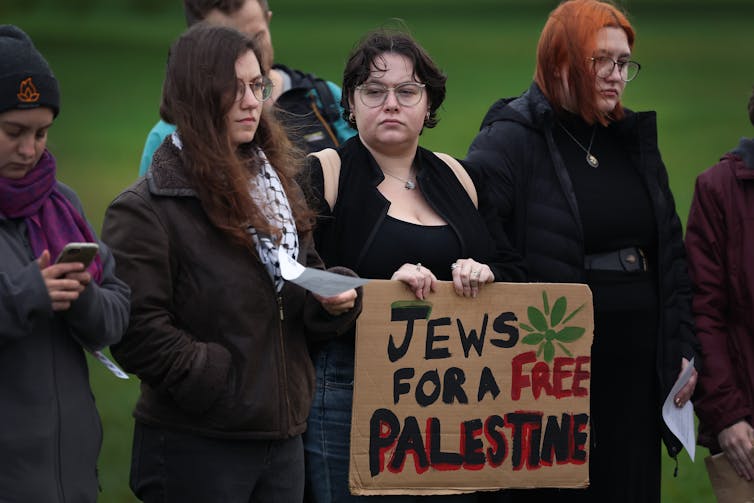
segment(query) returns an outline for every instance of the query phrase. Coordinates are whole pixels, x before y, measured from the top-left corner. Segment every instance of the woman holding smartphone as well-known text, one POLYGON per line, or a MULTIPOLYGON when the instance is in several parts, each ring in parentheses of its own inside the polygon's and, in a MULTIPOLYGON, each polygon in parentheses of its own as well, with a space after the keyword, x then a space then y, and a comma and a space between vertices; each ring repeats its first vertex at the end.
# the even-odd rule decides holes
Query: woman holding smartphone
POLYGON ((103 234, 115 251, 119 272, 134 290, 129 331, 112 353, 124 367, 141 378, 141 393, 134 414, 136 421, 130 486, 139 499, 149 502, 294 502, 303 500, 304 464, 302 439, 314 387, 314 373, 306 344, 313 338, 333 337, 346 330, 358 314, 355 289, 325 300, 283 280, 278 263, 279 249, 305 266, 323 268, 311 236, 312 216, 293 177, 303 160, 264 104, 273 89, 256 43, 233 29, 195 24, 170 49, 160 115, 178 128, 156 151, 147 174, 119 196, 107 210, 103 234))
POLYGON ((47 133, 59 111, 59 87, 50 67, 25 33, 14 26, 0 24, 0 204, 0 397, 2 425, 0 432, 0 493, 5 501, 95 502, 98 491, 96 464, 103 431, 89 384, 87 364, 83 349, 98 350, 119 340, 128 321, 128 287, 114 276, 114 262, 111 253, 100 243, 99 254, 87 268, 81 261, 52 263, 69 242, 84 242, 87 247, 97 242, 75 193, 56 179, 56 160, 46 148, 47 133))

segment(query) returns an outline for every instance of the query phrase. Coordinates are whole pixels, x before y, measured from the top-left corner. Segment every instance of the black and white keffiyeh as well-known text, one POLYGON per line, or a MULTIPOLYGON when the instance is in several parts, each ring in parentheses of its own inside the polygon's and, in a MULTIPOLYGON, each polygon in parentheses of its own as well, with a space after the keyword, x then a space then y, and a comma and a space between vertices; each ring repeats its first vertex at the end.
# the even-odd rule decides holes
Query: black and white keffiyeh
MULTIPOLYGON (((297 231, 288 199, 277 174, 262 151, 258 150, 262 164, 251 189, 251 196, 271 224, 281 230, 282 238, 279 245, 295 262, 299 252, 299 244, 297 231)), ((248 231, 254 239, 260 259, 267 269, 276 286, 276 291, 281 291, 284 281, 281 274, 278 256, 278 247, 270 236, 258 233, 253 227, 249 227, 248 231)))

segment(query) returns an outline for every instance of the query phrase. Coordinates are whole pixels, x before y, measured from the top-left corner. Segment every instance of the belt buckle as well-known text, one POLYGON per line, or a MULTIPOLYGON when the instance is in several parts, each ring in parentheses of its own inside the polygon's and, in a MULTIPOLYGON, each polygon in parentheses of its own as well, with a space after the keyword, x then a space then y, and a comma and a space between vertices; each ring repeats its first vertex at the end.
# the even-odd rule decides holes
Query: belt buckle
POLYGON ((638 247, 633 247, 629 248, 623 249, 618 252, 619 257, 625 271, 630 272, 647 271, 647 261, 643 250, 638 247))
POLYGON ((647 261, 645 253, 643 249, 639 247, 636 248, 641 258, 642 271, 647 273, 648 269, 647 261))

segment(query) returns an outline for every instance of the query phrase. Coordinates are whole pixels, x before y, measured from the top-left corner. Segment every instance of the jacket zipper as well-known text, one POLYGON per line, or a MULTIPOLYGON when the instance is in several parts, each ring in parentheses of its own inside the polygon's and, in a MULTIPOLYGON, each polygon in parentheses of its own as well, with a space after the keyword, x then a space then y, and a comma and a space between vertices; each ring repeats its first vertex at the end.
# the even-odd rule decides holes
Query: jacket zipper
POLYGON ((288 417, 291 411, 290 396, 288 392, 288 383, 286 361, 286 354, 283 325, 285 317, 284 312, 282 295, 278 293, 276 298, 278 304, 280 321, 279 322, 279 336, 281 352, 281 365, 283 381, 282 385, 284 390, 286 411, 285 409, 282 419, 284 428, 281 428, 282 433, 286 434, 290 428, 288 417))

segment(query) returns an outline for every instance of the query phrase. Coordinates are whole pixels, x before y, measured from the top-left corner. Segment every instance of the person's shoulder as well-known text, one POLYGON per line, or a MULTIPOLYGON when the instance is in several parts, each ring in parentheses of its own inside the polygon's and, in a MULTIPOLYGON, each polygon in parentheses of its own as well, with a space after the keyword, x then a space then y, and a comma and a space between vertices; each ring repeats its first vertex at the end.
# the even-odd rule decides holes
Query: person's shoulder
POLYGON ((168 123, 161 119, 153 126, 149 133, 149 136, 154 136, 159 137, 160 143, 167 136, 171 134, 176 130, 176 126, 168 123))
POLYGON ((746 168, 742 157, 734 152, 728 152, 721 157, 718 162, 706 169, 697 176, 697 183, 704 187, 718 187, 733 181, 736 177, 736 171, 741 168, 746 168))
POLYGON ((315 74, 298 69, 294 69, 285 65, 277 63, 273 65, 272 69, 285 74, 290 79, 291 87, 293 88, 302 87, 309 88, 313 86, 314 80, 320 78, 315 74))
POLYGON ((70 202, 80 210, 82 206, 80 199, 76 193, 73 188, 58 180, 57 179, 56 183, 58 191, 70 202))

